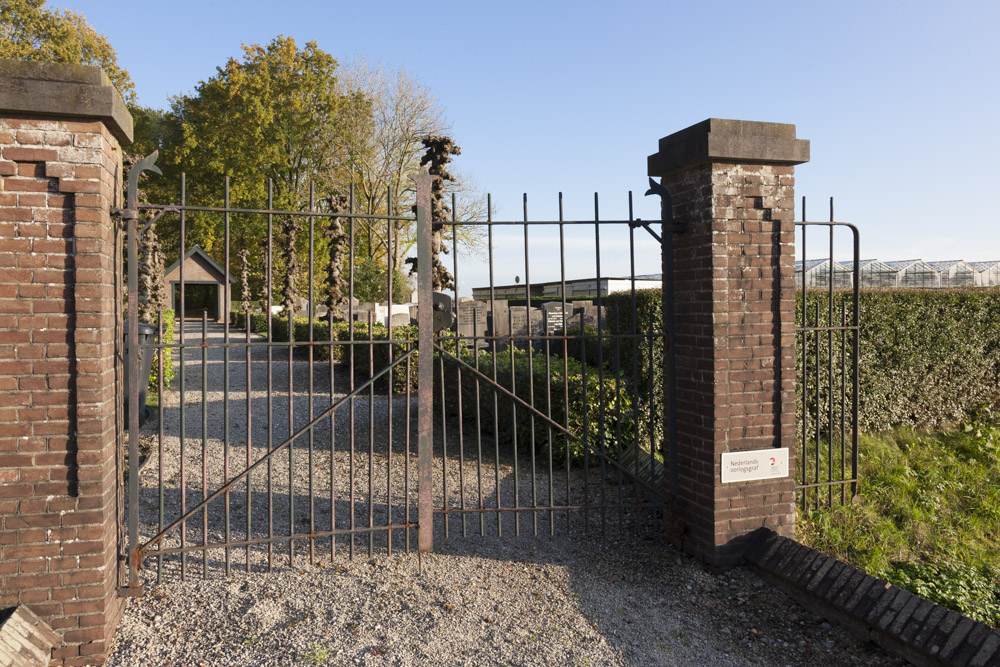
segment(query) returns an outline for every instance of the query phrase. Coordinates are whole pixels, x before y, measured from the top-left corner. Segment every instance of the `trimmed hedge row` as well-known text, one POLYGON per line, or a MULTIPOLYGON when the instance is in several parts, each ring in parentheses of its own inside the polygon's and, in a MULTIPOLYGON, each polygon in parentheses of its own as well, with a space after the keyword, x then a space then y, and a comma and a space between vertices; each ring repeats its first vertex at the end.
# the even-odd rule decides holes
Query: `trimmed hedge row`
MULTIPOLYGON (((649 450, 650 406, 648 384, 633 392, 631 363, 616 376, 614 372, 614 352, 610 342, 604 340, 605 360, 603 371, 594 364, 584 364, 571 356, 565 362, 555 354, 555 346, 546 372, 546 355, 536 349, 529 368, 529 353, 521 348, 497 353, 496 372, 499 385, 528 403, 530 382, 534 387, 534 407, 558 424, 567 424, 572 433, 586 436, 591 450, 604 450, 611 459, 616 459, 620 441, 622 449, 638 439, 645 449, 649 450), (568 390, 568 410, 563 395, 568 390)), ((510 442, 516 436, 519 448, 529 449, 533 424, 537 452, 551 451, 555 459, 565 461, 567 450, 572 461, 584 459, 584 444, 580 440, 565 437, 561 431, 519 404, 516 408, 508 395, 490 389, 490 383, 479 377, 480 415, 484 428, 491 429, 495 423, 500 436, 510 442), (497 399, 494 413, 494 394, 497 399)), ((446 387, 445 397, 448 414, 457 416, 458 378, 461 374, 463 416, 467 421, 473 419, 477 375, 446 355, 444 365, 446 387)), ((355 353, 354 364, 356 384, 371 378, 367 324, 354 323, 355 353)), ((372 356, 376 373, 388 363, 388 330, 377 324, 372 327, 372 356)), ((335 362, 348 362, 350 331, 346 322, 334 322, 333 338, 341 344, 332 346, 335 362)), ((417 328, 413 326, 393 327, 393 359, 405 353, 407 334, 416 345, 417 328)), ((288 340, 288 318, 272 317, 272 341, 288 340)), ((394 391, 406 391, 406 365, 400 364, 392 373, 394 391)), ((293 332, 295 341, 308 340, 308 319, 295 317, 293 332)), ((490 378, 493 373, 493 356, 481 350, 478 356, 479 371, 490 378)), ((313 322, 313 341, 330 341, 329 322, 313 322)), ((267 335, 267 319, 263 314, 251 314, 252 332, 267 335)), ((417 390, 417 355, 415 351, 411 361, 410 388, 417 390)), ((459 358, 471 366, 477 366, 476 353, 464 347, 459 358)), ((314 346, 314 358, 328 361, 330 345, 314 346)), ((245 328, 245 314, 231 313, 231 324, 237 328, 245 328)), ((439 414, 442 397, 439 390, 435 392, 435 417, 439 414)), ((440 362, 435 354, 435 378, 439 378, 440 362)), ((454 355, 457 346, 451 341, 444 346, 454 355)), ((586 345, 596 348, 596 340, 586 345)), ((613 347, 627 345, 624 341, 613 347)))
POLYGON ((900 425, 933 426, 961 420, 976 409, 1000 402, 1000 289, 982 288, 958 290, 874 290, 861 292, 860 369, 860 426, 862 431, 874 432, 900 425))
MULTIPOLYGON (((863 432, 876 432, 902 425, 925 427, 956 421, 984 405, 1000 403, 1000 290, 986 288, 953 290, 865 290, 861 293, 859 426, 863 432)), ((582 418, 582 377, 587 375, 588 399, 596 395, 589 388, 599 386, 596 351, 601 348, 606 393, 614 404, 604 406, 606 415, 642 413, 641 423, 653 422, 653 442, 662 439, 661 411, 648 408, 662 403, 662 338, 643 336, 642 332, 661 331, 660 289, 637 291, 634 312, 631 293, 614 294, 602 299, 609 333, 626 335, 611 339, 587 339, 585 354, 576 339, 569 350, 570 419, 582 418), (633 311, 639 336, 631 337, 633 311), (606 383, 614 383, 618 371, 617 389, 611 390, 606 383), (647 399, 650 385, 654 390, 652 403, 647 399)), ((837 332, 831 337, 819 334, 818 383, 816 334, 809 334, 807 346, 797 343, 798 408, 803 404, 802 368, 805 364, 809 379, 804 406, 813 417, 819 404, 822 431, 828 431, 829 360, 833 354, 834 426, 839 423, 842 352, 850 363, 851 339, 837 332)), ((374 325, 372 333, 374 363, 376 373, 388 363, 388 332, 384 326, 374 325)), ((817 307, 821 325, 828 324, 829 295, 810 291, 807 307, 811 326, 817 307)), ((521 395, 528 383, 527 352, 515 351, 513 384, 521 395)), ((355 381, 370 377, 367 344, 355 356, 355 381)), ((834 320, 839 322, 842 311, 850 318, 849 294, 835 293, 834 320), (849 310, 840 311, 845 301, 849 310)), ((273 317, 273 340, 288 340, 288 319, 273 317)), ((535 387, 545 387, 545 355, 535 354, 535 387)), ((552 396, 562 395, 562 363, 553 361, 552 396)), ((417 339, 416 327, 393 327, 393 340, 417 339)), ((308 339, 308 321, 297 317, 293 324, 296 341, 308 339)), ((351 339, 347 323, 334 323, 334 339, 342 343, 351 339)), ((314 322, 313 340, 329 340, 328 322, 314 322)), ((510 378, 509 353, 498 357, 498 377, 510 378)), ((266 334, 267 319, 261 314, 252 316, 253 331, 266 334)), ((395 389, 405 389, 405 368, 399 366, 393 374, 395 389)), ((354 340, 368 341, 368 325, 355 323, 354 340)), ((522 417, 523 409, 518 411, 518 437, 521 442, 530 432, 522 417)), ((549 428, 536 419, 536 442, 546 441, 549 428)), ((635 427, 622 420, 624 442, 633 441, 635 427)), ((348 345, 334 345, 335 359, 343 362, 348 345)), ((403 353, 406 344, 393 342, 394 358, 403 353)), ((316 346, 316 358, 325 359, 327 346, 316 346)), ((640 441, 648 445, 649 439, 648 428, 640 429, 640 441)), ((561 344, 552 344, 553 360, 562 355, 561 344)), ((233 313, 233 323, 243 327, 242 314, 233 313)), ((802 300, 797 303, 797 323, 801 323, 802 300)), ((616 416, 606 423, 617 433, 616 416)), ((491 363, 488 356, 480 356, 480 365, 491 363)), ((501 423, 507 423, 512 415, 500 414, 501 423)), ((561 401, 553 401, 553 408, 562 410, 561 401)), ((415 387, 416 372, 411 373, 411 387, 415 387)))
MULTIPOLYGON (((931 427, 960 420, 984 405, 1000 405, 1000 291, 992 287, 946 290, 862 290, 860 295, 859 368, 860 374, 859 425, 862 432, 879 432, 899 426, 931 427)), ((830 347, 828 334, 819 335, 819 383, 816 379, 816 335, 810 333, 804 350, 801 338, 797 341, 797 361, 798 409, 802 410, 802 367, 807 366, 810 381, 804 403, 813 421, 819 404, 822 431, 827 433, 830 347)), ((638 331, 662 331, 659 289, 637 291, 638 331)), ((851 353, 851 337, 834 333, 832 349, 834 365, 834 426, 840 422, 841 340, 846 344, 848 365, 851 353)), ((809 325, 814 326, 817 307, 822 327, 829 323, 829 294, 817 290, 808 294, 809 325)), ((603 300, 609 309, 609 329, 627 332, 632 322, 615 323, 613 308, 616 303, 623 314, 631 308, 631 294, 613 294, 603 300)), ((842 315, 851 318, 850 293, 834 292, 834 322, 839 325, 842 315)), ((654 340, 653 385, 659 393, 663 340, 654 340)), ((639 350, 642 386, 648 386, 648 349, 639 350)), ((796 326, 802 326, 802 296, 797 299, 796 326)), ((623 339, 622 359, 631 359, 631 350, 623 339)), ((846 402, 849 411, 852 397, 848 394, 846 402)))

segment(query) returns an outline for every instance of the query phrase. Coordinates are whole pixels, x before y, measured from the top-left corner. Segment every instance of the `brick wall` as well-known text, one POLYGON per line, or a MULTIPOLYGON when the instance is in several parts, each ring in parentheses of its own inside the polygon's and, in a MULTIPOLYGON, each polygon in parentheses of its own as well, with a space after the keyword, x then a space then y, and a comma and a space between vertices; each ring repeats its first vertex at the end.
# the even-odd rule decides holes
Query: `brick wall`
MULTIPOLYGON (((674 271, 679 495, 676 500, 680 532, 677 536, 686 549, 716 566, 738 563, 746 547, 744 537, 761 526, 785 535, 794 535, 794 477, 741 483, 721 484, 721 453, 786 446, 790 448, 789 472, 794 473, 795 394, 793 165, 773 162, 802 160, 795 156, 776 159, 766 145, 774 125, 712 119, 661 141, 661 152, 650 158, 650 174, 659 176, 672 197, 675 220, 687 225, 687 232, 675 234, 674 271), (749 149, 739 143, 752 136, 749 149)), ((795 150, 794 126, 778 126, 782 131, 770 144, 783 142, 795 150), (785 128, 792 127, 790 144, 785 128)))
POLYGON ((0 110, 0 521, 0 608, 25 604, 60 635, 64 643, 52 653, 57 664, 90 664, 100 661, 123 608, 118 594, 118 450, 122 435, 116 392, 121 370, 118 351, 121 294, 115 264, 120 243, 108 211, 121 202, 121 156, 119 141, 105 122, 46 119, 0 110))

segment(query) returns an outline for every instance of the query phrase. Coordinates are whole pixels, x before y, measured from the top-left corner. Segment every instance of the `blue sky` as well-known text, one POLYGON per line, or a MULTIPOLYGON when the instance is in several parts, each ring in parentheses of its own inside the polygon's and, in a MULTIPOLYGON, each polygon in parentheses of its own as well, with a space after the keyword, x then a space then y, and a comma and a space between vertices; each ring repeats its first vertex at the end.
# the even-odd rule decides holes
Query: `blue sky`
MULTIPOLYGON (((464 153, 457 164, 492 194, 504 219, 521 217, 521 192, 528 192, 531 218, 555 218, 557 192, 564 192, 567 217, 591 218, 594 191, 601 193, 602 217, 625 218, 628 190, 635 191, 636 215, 650 220, 659 217, 653 198, 644 200, 646 155, 656 151, 657 139, 709 117, 795 123, 799 137, 811 140, 812 161, 797 168, 797 195, 809 197, 809 219, 826 219, 828 197, 835 196, 837 218, 860 226, 864 257, 986 260, 1000 258, 1000 216, 997 212, 1000 99, 1000 2, 726 2, 392 2, 192 2, 131 3, 50 0, 49 6, 76 9, 109 38, 135 80, 140 104, 166 107, 170 95, 188 91, 248 43, 265 43, 280 34, 313 41, 342 61, 360 55, 405 69, 438 95, 464 153)), ((657 271, 655 255, 647 247, 638 272, 657 271)))

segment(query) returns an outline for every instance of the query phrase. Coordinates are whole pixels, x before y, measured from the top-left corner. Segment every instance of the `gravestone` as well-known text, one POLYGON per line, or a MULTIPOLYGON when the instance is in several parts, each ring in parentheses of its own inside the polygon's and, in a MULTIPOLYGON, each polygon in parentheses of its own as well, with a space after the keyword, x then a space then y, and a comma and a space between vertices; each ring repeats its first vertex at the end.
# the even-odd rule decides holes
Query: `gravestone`
POLYGON ((520 306, 508 309, 509 317, 508 321, 510 325, 510 335, 515 338, 526 338, 528 334, 528 313, 525 306, 520 306))
POLYGON ((541 308, 531 308, 529 316, 530 322, 530 332, 533 337, 540 337, 546 335, 544 320, 544 314, 541 308))
POLYGON ((308 317, 308 311, 309 303, 304 297, 295 297, 293 300, 293 309, 294 317, 308 317))
POLYGON ((487 321, 485 304, 477 301, 469 300, 464 300, 459 303, 458 312, 458 335, 463 338, 481 337, 486 334, 486 329, 487 321))
POLYGON ((500 338, 509 336, 510 331, 508 324, 508 310, 505 306, 504 308, 498 308, 491 312, 487 312, 487 336, 494 337, 500 338))
POLYGON ((599 316, 602 321, 600 325, 603 329, 605 318, 604 307, 599 308, 595 306, 584 307, 582 311, 584 326, 587 327, 599 328, 599 316))
POLYGON ((394 327, 399 326, 408 326, 411 322, 411 316, 409 312, 393 312, 391 316, 390 326, 394 327))
MULTIPOLYGON (((545 326, 544 330, 547 335, 552 335, 564 329, 565 319, 562 302, 548 302, 541 305, 545 315, 545 326)), ((572 312, 568 303, 565 313, 572 312)))

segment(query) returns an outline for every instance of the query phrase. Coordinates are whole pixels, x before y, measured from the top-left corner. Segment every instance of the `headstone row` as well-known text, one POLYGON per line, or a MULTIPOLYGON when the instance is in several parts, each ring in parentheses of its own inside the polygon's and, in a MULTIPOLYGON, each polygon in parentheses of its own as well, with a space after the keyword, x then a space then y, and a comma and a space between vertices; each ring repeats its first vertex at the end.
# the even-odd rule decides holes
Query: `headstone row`
MULTIPOLYGON (((529 336, 538 337, 556 334, 564 329, 597 328, 601 317, 601 327, 607 324, 605 308, 596 306, 593 301, 585 300, 567 301, 564 310, 562 301, 545 302, 539 307, 519 305, 511 306, 507 300, 494 300, 490 311, 491 303, 462 297, 457 304, 457 335, 463 338, 510 337, 520 340, 529 336)), ((355 322, 365 323, 371 318, 376 322, 385 325, 390 317, 388 305, 355 300, 350 309, 355 322)), ((393 304, 390 325, 395 326, 417 325, 418 304, 404 304, 393 304)), ((326 320, 329 314, 326 306, 318 305, 313 316, 320 321, 326 320)), ((308 303, 303 299, 298 305, 297 316, 306 317, 308 312, 308 303)), ((346 320, 348 315, 346 307, 334 311, 335 320, 346 320)))

